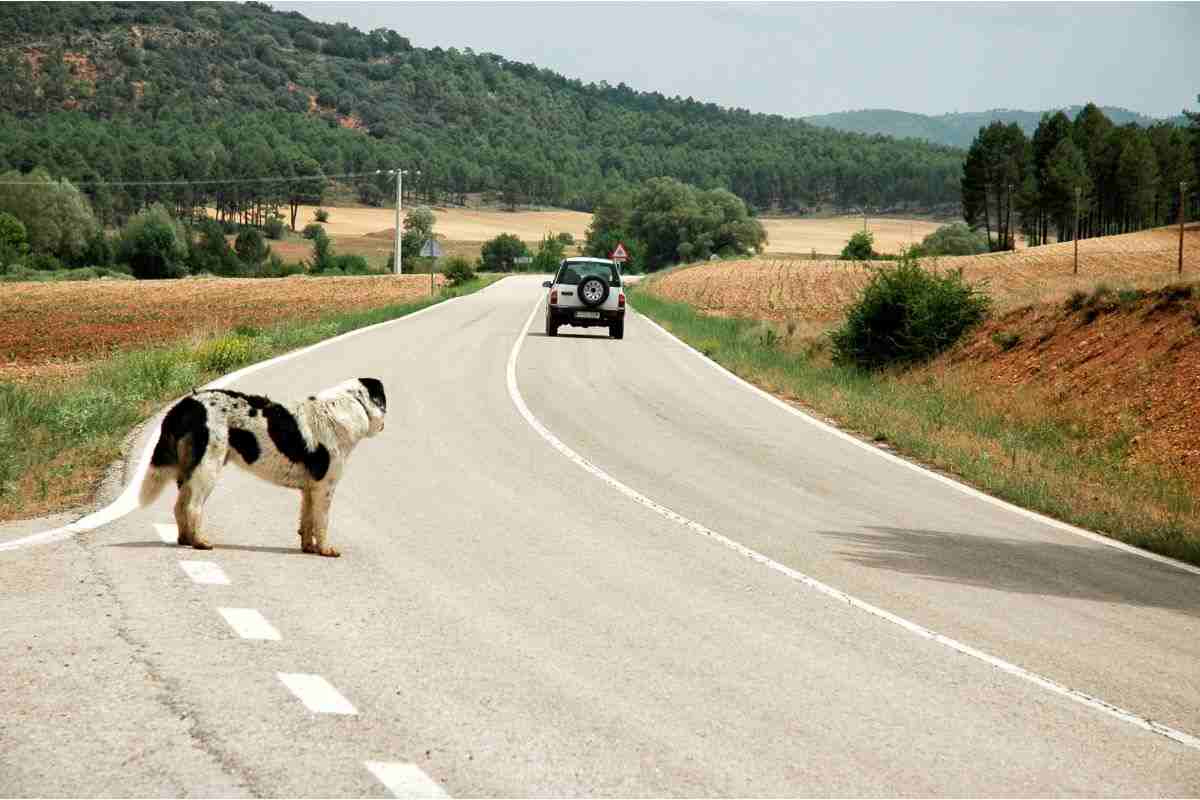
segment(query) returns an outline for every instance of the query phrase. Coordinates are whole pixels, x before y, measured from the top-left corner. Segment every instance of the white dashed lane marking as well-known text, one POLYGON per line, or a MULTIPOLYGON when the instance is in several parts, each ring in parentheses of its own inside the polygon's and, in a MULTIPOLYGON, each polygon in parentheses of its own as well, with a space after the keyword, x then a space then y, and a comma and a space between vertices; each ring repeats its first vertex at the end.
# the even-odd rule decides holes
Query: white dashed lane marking
POLYGON ((216 563, 205 561, 185 561, 178 562, 180 566, 194 582, 199 584, 228 585, 230 581, 221 568, 216 563))
POLYGON ((368 761, 364 763, 368 770, 396 797, 409 798, 448 798, 449 796, 442 787, 422 771, 417 765, 408 763, 368 761))
POLYGON ((318 675, 298 673, 277 673, 280 680, 311 712, 320 713, 354 715, 358 712, 353 705, 322 677, 318 675))
POLYGON ((240 608, 226 608, 222 607, 217 610, 241 638, 248 639, 279 641, 281 637, 278 631, 256 609, 240 608))
POLYGON ((168 544, 176 544, 178 539, 178 531, 176 525, 172 524, 154 523, 153 527, 161 541, 168 544))

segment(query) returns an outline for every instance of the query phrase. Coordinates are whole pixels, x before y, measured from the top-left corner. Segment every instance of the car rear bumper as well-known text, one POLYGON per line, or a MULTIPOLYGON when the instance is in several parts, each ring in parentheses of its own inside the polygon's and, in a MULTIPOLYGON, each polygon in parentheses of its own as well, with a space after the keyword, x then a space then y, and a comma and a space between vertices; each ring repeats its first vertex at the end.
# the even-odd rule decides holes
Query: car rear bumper
POLYGON ((623 320, 625 315, 625 309, 612 310, 579 308, 561 308, 548 306, 548 313, 552 320, 559 324, 564 324, 578 327, 607 326, 623 320), (598 318, 577 316, 581 314, 600 313, 598 318))

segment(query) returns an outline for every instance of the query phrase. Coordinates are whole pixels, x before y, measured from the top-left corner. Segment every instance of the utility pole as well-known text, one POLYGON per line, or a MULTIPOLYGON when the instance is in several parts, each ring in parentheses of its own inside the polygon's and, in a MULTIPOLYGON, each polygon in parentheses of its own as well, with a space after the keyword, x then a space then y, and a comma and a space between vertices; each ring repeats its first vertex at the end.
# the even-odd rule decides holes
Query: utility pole
POLYGON ((1074 274, 1078 275, 1078 259, 1079 237, 1080 211, 1081 187, 1076 185, 1075 190, 1075 224, 1073 233, 1074 243, 1074 274))
POLYGON ((397 182, 395 221, 394 250, 393 260, 394 274, 398 275, 402 274, 401 260, 401 217, 402 195, 402 182, 403 170, 398 168, 395 170, 397 182))
POLYGON ((1179 232, 1178 274, 1182 276, 1183 264, 1184 229, 1185 215, 1185 199, 1186 181, 1180 181, 1179 232))
MULTIPOLYGON (((393 260, 394 266, 394 274, 402 274, 401 231, 402 187, 402 178, 408 171, 399 168, 394 170, 397 180, 397 187, 395 221, 394 252, 393 260)), ((414 173, 419 176, 421 172, 417 171, 414 173)))

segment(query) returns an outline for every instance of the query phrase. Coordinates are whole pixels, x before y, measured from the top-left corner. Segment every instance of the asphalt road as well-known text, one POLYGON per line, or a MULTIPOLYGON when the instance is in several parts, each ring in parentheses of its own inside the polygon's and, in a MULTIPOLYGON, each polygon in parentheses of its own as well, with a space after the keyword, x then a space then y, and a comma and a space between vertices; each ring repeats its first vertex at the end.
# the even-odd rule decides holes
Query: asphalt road
POLYGON ((204 553, 162 543, 156 524, 171 524, 172 489, 157 504, 70 540, 0 554, 0 796, 105 795, 331 796, 445 793, 452 796, 1194 795, 1200 792, 1200 687, 1200 576, 1117 550, 980 500, 814 426, 740 385, 641 318, 632 318, 622 343, 566 327, 558 338, 522 332, 541 293, 538 278, 512 277, 472 297, 264 369, 236 383, 240 390, 297 398, 356 375, 382 378, 389 395, 388 429, 357 449, 333 507, 331 542, 344 556, 332 561, 298 552, 299 497, 228 469, 207 507, 207 530, 217 549, 204 553))

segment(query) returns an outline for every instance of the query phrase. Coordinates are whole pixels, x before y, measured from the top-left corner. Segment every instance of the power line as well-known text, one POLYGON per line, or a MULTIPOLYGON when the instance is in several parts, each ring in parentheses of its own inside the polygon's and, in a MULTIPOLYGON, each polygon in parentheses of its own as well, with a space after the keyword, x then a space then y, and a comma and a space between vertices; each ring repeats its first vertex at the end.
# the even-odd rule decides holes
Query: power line
MULTIPOLYGON (((179 186, 245 184, 279 182, 295 182, 315 180, 327 180, 394 175, 395 170, 376 170, 371 172, 349 173, 328 175, 324 174, 301 176, 287 176, 251 178, 143 181, 116 181, 94 180, 70 181, 74 186, 179 186)), ((13 186, 47 186, 45 181, 14 181, 0 180, 0 185, 13 186)), ((70 179, 58 179, 53 182, 59 182, 70 179)))

